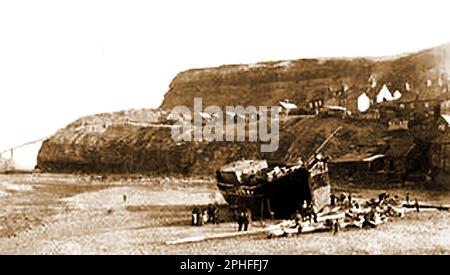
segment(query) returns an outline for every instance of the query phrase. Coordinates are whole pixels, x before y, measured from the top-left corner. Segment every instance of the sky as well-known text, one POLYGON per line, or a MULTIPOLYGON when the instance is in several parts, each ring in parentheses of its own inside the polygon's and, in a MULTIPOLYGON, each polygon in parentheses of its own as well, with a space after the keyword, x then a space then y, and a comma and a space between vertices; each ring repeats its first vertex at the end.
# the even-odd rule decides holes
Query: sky
MULTIPOLYGON (((258 0, 205 0, 121 1, 109 0, 47 1, 0 0, 0 151, 28 141, 48 136, 80 117, 91 114, 135 108, 154 108, 160 105, 172 79, 180 72, 187 69, 273 60, 319 57, 382 56, 416 51, 450 42, 450 19, 447 1, 437 0, 416 1, 384 0, 371 1, 357 0, 272 1, 258 0)), ((39 144, 15 151, 15 160, 20 168, 34 167, 39 144)))

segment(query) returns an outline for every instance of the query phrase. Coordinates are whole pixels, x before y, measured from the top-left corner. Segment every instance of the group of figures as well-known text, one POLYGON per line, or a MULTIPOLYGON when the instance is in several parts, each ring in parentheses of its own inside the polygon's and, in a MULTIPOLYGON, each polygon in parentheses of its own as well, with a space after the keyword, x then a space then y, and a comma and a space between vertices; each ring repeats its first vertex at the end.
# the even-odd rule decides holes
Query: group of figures
MULTIPOLYGON (((331 194, 329 205, 324 208, 318 213, 315 212, 312 204, 303 201, 293 215, 291 219, 281 223, 279 229, 269 232, 269 237, 276 237, 311 232, 330 231, 333 235, 342 229, 347 228, 373 228, 388 221, 389 218, 403 217, 408 208, 415 208, 419 213, 419 205, 416 198, 412 204, 408 194, 406 198, 406 203, 403 203, 399 196, 392 196, 387 193, 380 193, 377 198, 368 200, 353 199, 351 194, 331 194)), ((217 204, 209 204, 206 208, 194 207, 192 214, 192 226, 200 226, 206 224, 217 224, 220 222, 219 217, 219 208, 217 204)), ((248 231, 252 221, 252 215, 251 210, 243 206, 234 209, 234 216, 238 231, 248 231)))
POLYGON ((219 209, 217 204, 210 204, 204 209, 199 208, 201 207, 194 207, 192 211, 192 226, 200 226, 204 224, 219 224, 220 220, 219 219, 219 209))
POLYGON ((295 222, 295 226, 299 228, 299 231, 301 231, 301 224, 304 222, 317 222, 317 215, 315 212, 311 203, 309 204, 305 201, 303 201, 299 208, 295 213, 292 218, 295 222))
POLYGON ((386 222, 390 217, 403 217, 406 211, 401 202, 399 196, 392 196, 387 193, 383 193, 378 196, 378 199, 371 199, 367 201, 361 206, 355 203, 350 203, 350 205, 345 213, 345 218, 343 223, 345 227, 369 228, 373 228, 381 224, 386 222))
MULTIPOLYGON (((306 203, 294 214, 291 220, 283 221, 280 225, 269 232, 268 238, 290 236, 304 233, 321 232, 329 231, 334 235, 343 229, 351 229, 374 228, 386 222, 392 218, 399 218, 404 217, 409 208, 415 208, 415 211, 419 212, 419 205, 417 199, 413 202, 415 204, 403 203, 399 196, 392 196, 387 193, 381 193, 377 198, 368 200, 353 200, 351 194, 345 194, 331 195, 329 205, 327 206, 318 213, 314 213, 311 207, 305 207, 306 203)), ((409 199, 407 196, 407 201, 408 203, 409 199)))

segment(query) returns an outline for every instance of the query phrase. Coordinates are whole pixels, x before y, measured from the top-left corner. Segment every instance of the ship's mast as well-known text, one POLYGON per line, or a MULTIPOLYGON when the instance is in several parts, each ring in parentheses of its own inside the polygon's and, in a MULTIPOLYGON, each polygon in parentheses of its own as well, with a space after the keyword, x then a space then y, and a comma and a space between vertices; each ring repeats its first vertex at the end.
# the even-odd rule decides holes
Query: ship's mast
POLYGON ((328 137, 318 148, 314 150, 313 154, 308 158, 307 167, 310 167, 311 165, 314 161, 317 156, 322 150, 329 141, 336 136, 338 132, 343 128, 340 126, 330 135, 328 137))

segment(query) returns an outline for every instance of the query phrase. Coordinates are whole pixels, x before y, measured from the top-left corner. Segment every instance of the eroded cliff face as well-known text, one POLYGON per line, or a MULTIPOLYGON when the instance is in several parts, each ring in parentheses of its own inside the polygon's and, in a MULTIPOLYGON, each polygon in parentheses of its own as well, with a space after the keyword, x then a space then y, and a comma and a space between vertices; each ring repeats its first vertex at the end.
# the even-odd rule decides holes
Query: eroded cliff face
POLYGON ((438 81, 439 78, 445 78, 445 57, 450 55, 449 46, 444 46, 437 48, 399 57, 371 59, 362 58, 350 59, 307 59, 260 63, 249 65, 228 65, 215 68, 197 69, 189 70, 178 74, 172 82, 161 107, 169 109, 179 105, 183 105, 193 108, 193 97, 201 97, 204 106, 215 105, 222 106, 265 106, 277 105, 280 100, 288 99, 292 102, 305 107, 308 102, 320 98, 333 98, 342 90, 349 94, 360 94, 367 91, 373 97, 385 83, 392 91, 399 90, 404 92, 407 81, 415 91, 420 89, 423 94, 427 92, 425 87, 427 80, 438 81), (372 87, 371 77, 376 79, 376 84, 372 87))
POLYGON ((178 143, 172 139, 170 125, 164 123, 169 113, 163 110, 143 109, 145 110, 134 110, 108 114, 101 114, 81 118, 60 130, 48 140, 44 142, 38 156, 38 168, 44 171, 53 172, 113 173, 139 173, 153 175, 169 175, 173 174, 192 175, 201 175, 212 174, 215 167, 219 167, 226 163, 246 157, 256 157, 259 149, 255 143, 244 142, 236 143, 212 143, 192 142, 178 143))
POLYGON ((342 131, 326 148, 325 153, 335 158, 351 151, 376 151, 380 141, 388 135, 385 126, 373 122, 344 120, 336 118, 298 118, 287 120, 281 124, 280 145, 276 152, 264 154, 260 152, 260 143, 250 142, 177 142, 172 139, 168 119, 171 108, 180 105, 193 107, 194 97, 201 97, 205 106, 213 105, 224 106, 266 106, 277 105, 280 100, 288 99, 301 107, 307 107, 307 103, 318 98, 331 98, 343 93, 356 95, 365 92, 372 96, 386 83, 393 90, 401 90, 405 97, 420 90, 422 96, 427 96, 427 89, 422 89, 428 80, 436 81, 443 76, 443 69, 447 65, 442 60, 446 52, 438 48, 398 58, 380 59, 337 59, 323 60, 315 59, 260 63, 252 65, 229 65, 216 68, 192 70, 181 73, 175 77, 160 109, 154 110, 133 110, 116 113, 95 115, 79 119, 58 132, 43 144, 38 156, 38 168, 44 171, 57 172, 114 173, 140 173, 154 175, 213 175, 218 168, 225 164, 244 158, 267 159, 274 162, 307 156, 335 129, 342 125, 342 131), (413 91, 405 91, 406 80, 414 87, 413 91), (372 76, 377 78, 376 85, 369 80, 372 76))
POLYGON ((139 173, 151 175, 206 175, 213 176, 216 170, 225 164, 245 158, 260 159, 267 159, 271 162, 291 161, 297 157, 305 157, 312 153, 313 149, 321 144, 332 131, 342 125, 343 129, 337 138, 327 146, 325 153, 333 157, 338 157, 345 151, 358 149, 363 147, 376 149, 377 141, 385 136, 384 127, 376 123, 366 122, 354 123, 335 118, 317 118, 298 118, 282 124, 281 128, 279 149, 272 153, 260 153, 260 143, 254 142, 175 142, 171 137, 171 128, 156 126, 114 125, 102 130, 94 130, 95 126, 86 124, 84 128, 70 126, 61 130, 43 144, 38 157, 38 166, 42 171, 57 172, 114 173, 139 173))

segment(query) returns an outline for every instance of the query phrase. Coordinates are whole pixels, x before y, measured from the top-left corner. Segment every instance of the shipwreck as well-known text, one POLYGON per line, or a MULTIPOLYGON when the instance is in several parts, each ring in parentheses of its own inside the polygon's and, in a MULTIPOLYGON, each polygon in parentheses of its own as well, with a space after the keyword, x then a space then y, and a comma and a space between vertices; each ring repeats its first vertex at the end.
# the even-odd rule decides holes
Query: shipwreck
POLYGON ((216 175, 218 188, 225 199, 231 208, 235 208, 242 207, 250 209, 254 217, 267 218, 288 218, 298 210, 305 202, 313 208, 315 212, 319 212, 322 208, 328 204, 331 191, 327 164, 328 158, 323 156, 321 152, 324 146, 338 133, 341 128, 338 128, 317 148, 307 160, 298 159, 295 163, 290 164, 286 163, 281 164, 269 163, 265 160, 243 160, 231 163, 218 170, 216 175))

